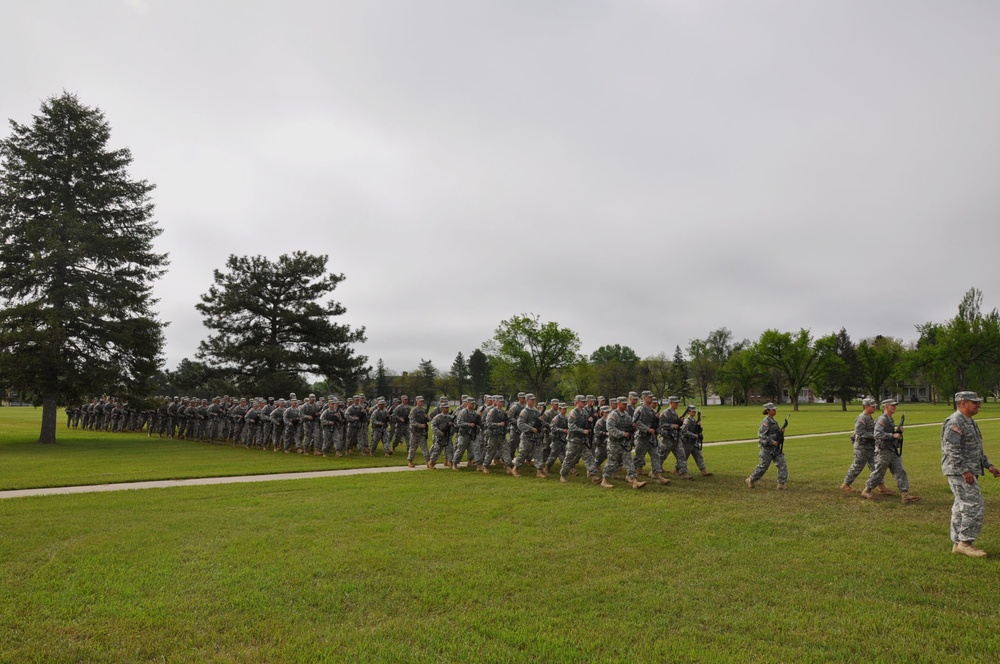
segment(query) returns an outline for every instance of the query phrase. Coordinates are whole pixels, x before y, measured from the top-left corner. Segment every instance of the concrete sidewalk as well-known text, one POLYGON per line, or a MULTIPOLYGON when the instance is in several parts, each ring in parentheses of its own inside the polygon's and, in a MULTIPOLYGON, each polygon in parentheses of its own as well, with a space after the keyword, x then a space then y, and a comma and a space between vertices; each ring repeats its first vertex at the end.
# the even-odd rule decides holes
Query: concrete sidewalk
MULTIPOLYGON (((36 496, 59 495, 175 487, 306 479, 426 470, 426 466, 420 465, 412 469, 405 466, 395 466, 319 471, 277 473, 273 474, 198 478, 177 480, 163 480, 42 488, 0 491, 0 499, 36 496)), ((786 440, 822 437, 843 436, 850 436, 854 431, 821 433, 786 436, 786 440)), ((758 443, 757 439, 738 440, 704 443, 704 447, 752 443, 758 443)), ((906 425, 906 429, 932 426, 941 427, 938 423, 906 425)), ((1000 418, 985 418, 977 421, 992 421, 1000 418)))

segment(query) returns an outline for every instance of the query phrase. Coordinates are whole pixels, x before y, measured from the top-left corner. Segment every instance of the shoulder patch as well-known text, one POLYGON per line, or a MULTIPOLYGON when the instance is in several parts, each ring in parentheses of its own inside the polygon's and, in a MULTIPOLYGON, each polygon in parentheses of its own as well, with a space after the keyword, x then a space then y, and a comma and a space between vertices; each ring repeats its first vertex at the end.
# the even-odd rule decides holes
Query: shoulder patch
POLYGON ((956 425, 955 425, 951 427, 951 430, 955 432, 960 434, 962 433, 962 429, 956 425))

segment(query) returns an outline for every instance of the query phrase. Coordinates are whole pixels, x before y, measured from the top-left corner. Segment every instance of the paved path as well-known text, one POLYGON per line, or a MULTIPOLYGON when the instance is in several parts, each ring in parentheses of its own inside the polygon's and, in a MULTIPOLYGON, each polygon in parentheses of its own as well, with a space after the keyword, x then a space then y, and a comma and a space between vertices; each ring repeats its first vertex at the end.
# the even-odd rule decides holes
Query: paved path
MULTIPOLYGON (((177 480, 164 480, 29 489, 0 491, 0 499, 35 496, 72 494, 160 488, 288 480, 320 478, 398 472, 410 472, 427 469, 422 464, 413 469, 403 466, 376 467, 320 471, 278 473, 274 474, 197 478, 177 480)), ((854 431, 821 433, 786 436, 786 440, 821 437, 848 436, 854 431)), ((757 438, 706 443, 704 447, 736 444, 757 443, 757 438)), ((942 426, 938 423, 907 425, 906 428, 942 426)), ((992 421, 1000 418, 984 418, 977 421, 992 421)))

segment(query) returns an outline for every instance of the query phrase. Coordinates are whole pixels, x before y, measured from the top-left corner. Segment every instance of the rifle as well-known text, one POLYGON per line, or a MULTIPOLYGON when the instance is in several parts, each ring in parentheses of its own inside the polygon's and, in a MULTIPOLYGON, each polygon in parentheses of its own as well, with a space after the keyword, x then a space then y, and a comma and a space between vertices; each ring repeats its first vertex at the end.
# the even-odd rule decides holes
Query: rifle
POLYGON ((783 425, 779 431, 777 438, 779 443, 776 456, 783 453, 783 447, 785 435, 784 433, 789 423, 788 420, 790 415, 785 418, 783 425))
POLYGON ((703 448, 703 428, 701 424, 702 412, 699 410, 697 414, 695 430, 698 436, 695 442, 694 447, 695 449, 700 450, 703 448))
POLYGON ((897 455, 897 457, 901 458, 903 449, 903 436, 902 429, 905 423, 906 412, 904 412, 901 418, 900 424, 898 428, 899 437, 897 441, 894 446, 894 449, 897 455))

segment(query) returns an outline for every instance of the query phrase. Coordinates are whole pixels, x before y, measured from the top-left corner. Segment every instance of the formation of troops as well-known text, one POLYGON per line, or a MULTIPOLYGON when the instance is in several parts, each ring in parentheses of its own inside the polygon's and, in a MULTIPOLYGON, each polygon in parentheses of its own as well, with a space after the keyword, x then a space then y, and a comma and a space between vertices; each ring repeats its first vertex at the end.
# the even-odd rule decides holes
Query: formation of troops
MULTIPOLYGON (((567 483, 582 460, 589 480, 603 487, 613 488, 612 480, 620 471, 635 490, 648 484, 640 476, 662 485, 671 483, 663 466, 673 456, 673 476, 694 480, 688 466, 691 458, 702 475, 709 476, 702 451, 704 431, 695 405, 680 411, 678 398, 671 396, 662 403, 648 391, 615 398, 576 395, 572 408, 556 399, 540 404, 533 393, 519 393, 509 408, 501 395, 486 395, 481 405, 465 394, 454 413, 448 400, 441 399, 430 411, 422 395, 411 405, 407 395, 388 403, 382 396, 369 403, 363 393, 340 401, 336 396, 278 399, 217 397, 213 399, 166 398, 154 409, 138 410, 117 399, 97 399, 67 410, 67 427, 116 432, 146 432, 151 436, 241 445, 247 448, 340 457, 355 451, 362 455, 393 455, 401 445, 406 449, 408 467, 414 468, 418 449, 428 469, 440 463, 456 471, 465 458, 469 467, 488 474, 491 467, 503 466, 507 474, 520 478, 523 466, 531 463, 538 478, 548 478, 558 461, 560 482, 567 483)), ((974 420, 982 400, 975 392, 956 393, 957 409, 942 426, 942 470, 954 495, 951 526, 952 553, 984 558, 986 552, 973 546, 982 528, 985 505, 977 480, 987 471, 1000 478, 1000 472, 984 454, 981 432, 974 420)), ((896 495, 883 483, 887 472, 894 478, 903 504, 917 502, 902 462, 904 426, 895 424, 896 401, 865 398, 851 437, 855 455, 840 488, 844 493, 854 493, 853 484, 867 466, 870 472, 860 496, 873 500, 883 495, 896 495)), ((783 449, 787 420, 779 427, 774 403, 766 403, 758 431, 759 463, 744 482, 753 490, 773 463, 777 469, 777 490, 787 489, 788 469, 783 449)))

